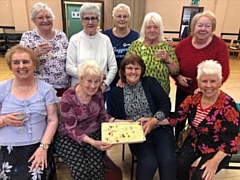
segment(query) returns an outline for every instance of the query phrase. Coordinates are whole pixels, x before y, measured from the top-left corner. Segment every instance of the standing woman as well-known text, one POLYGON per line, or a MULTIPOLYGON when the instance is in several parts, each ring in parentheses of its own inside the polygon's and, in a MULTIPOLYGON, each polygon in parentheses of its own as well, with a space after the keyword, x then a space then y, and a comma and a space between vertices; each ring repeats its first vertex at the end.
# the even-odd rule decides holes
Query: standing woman
POLYGON ((97 5, 90 3, 84 3, 80 10, 80 20, 84 29, 71 37, 67 53, 67 65, 66 63, 67 72, 72 78, 72 86, 77 84, 79 82, 77 74, 77 66, 83 62, 90 60, 94 60, 98 62, 98 63, 102 68, 106 77, 101 86, 102 92, 108 91, 111 88, 107 88, 113 80, 117 71, 117 65, 113 50, 110 39, 105 35, 99 32, 97 29, 100 19, 100 11, 97 5))
POLYGON ((179 71, 179 67, 177 58, 172 47, 165 41, 163 31, 163 25, 161 16, 155 12, 149 12, 145 17, 141 29, 140 34, 140 38, 132 43, 128 50, 127 54, 135 54, 141 57, 146 65, 146 70, 145 75, 155 77, 168 95, 170 92, 170 84, 169 75, 177 75, 179 71))
MULTIPOLYGON (((179 42, 179 43, 175 50, 180 66, 180 70, 179 74, 172 77, 175 79, 177 87, 175 109, 179 106, 187 96, 192 94, 198 88, 197 83, 197 65, 203 61, 207 59, 212 59, 217 61, 221 64, 222 68, 222 77, 223 75, 222 84, 226 81, 229 75, 229 60, 227 47, 224 41, 212 33, 216 30, 216 18, 212 12, 207 11, 205 12, 196 14, 193 18, 190 26, 192 34, 188 37, 179 42)), ((179 134, 185 126, 185 121, 183 121, 176 126, 176 141, 178 138, 179 134)))
POLYGON ((38 70, 36 70, 35 75, 40 79, 52 85, 57 92, 57 96, 61 96, 67 88, 68 80, 68 76, 66 72, 66 57, 68 44, 68 40, 64 32, 59 30, 53 29, 53 20, 55 17, 51 9, 44 3, 38 2, 32 8, 30 13, 31 19, 38 28, 23 33, 20 44, 26 46, 35 51, 40 60, 40 66, 38 70))
MULTIPOLYGON (((114 50, 115 56, 117 63, 118 70, 119 70, 120 64, 126 53, 131 43, 139 38, 139 33, 129 28, 129 24, 131 15, 131 12, 130 7, 122 3, 121 3, 114 7, 112 13, 112 14, 114 25, 114 27, 110 29, 105 30, 103 33, 107 35, 110 39, 114 50)), ((110 91, 108 91, 107 96, 107 107, 109 111, 110 105, 110 94, 111 90, 115 87, 119 79, 119 75, 117 72, 114 79, 110 85, 110 91)))

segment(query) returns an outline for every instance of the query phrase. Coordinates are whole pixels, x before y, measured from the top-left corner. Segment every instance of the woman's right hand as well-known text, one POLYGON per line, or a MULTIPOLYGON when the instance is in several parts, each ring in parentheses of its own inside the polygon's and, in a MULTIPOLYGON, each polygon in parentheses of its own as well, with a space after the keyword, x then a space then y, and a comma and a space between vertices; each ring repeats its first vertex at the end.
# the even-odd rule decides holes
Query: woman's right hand
POLYGON ((5 126, 14 126, 18 127, 23 125, 22 121, 18 120, 17 117, 18 115, 22 115, 22 113, 11 113, 13 114, 8 114, 4 116, 2 116, 2 124, 5 126))
POLYGON ((110 150, 113 146, 113 145, 108 143, 96 140, 94 140, 94 141, 91 145, 102 151, 110 150))
POLYGON ((44 43, 39 44, 34 51, 36 52, 38 57, 39 57, 44 54, 46 54, 52 50, 52 47, 46 42, 42 42, 44 43))
POLYGON ((120 80, 122 79, 119 79, 116 85, 117 87, 124 88, 125 84, 120 80))
POLYGON ((191 78, 180 75, 179 75, 177 79, 180 85, 181 85, 185 87, 189 87, 192 81, 192 79, 191 78))

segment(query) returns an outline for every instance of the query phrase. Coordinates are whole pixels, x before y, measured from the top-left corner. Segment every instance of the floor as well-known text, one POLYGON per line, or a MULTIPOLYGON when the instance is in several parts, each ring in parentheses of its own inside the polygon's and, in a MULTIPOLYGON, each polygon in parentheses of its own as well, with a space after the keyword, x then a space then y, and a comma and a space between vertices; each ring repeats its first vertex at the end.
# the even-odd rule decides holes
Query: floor
MULTIPOLYGON (((240 85, 239 81, 240 77, 240 60, 235 58, 231 58, 230 61, 230 66, 231 70, 229 78, 225 84, 223 85, 221 89, 227 93, 235 99, 235 101, 240 102, 240 85)), ((121 167, 123 174, 123 180, 129 180, 130 178, 131 160, 131 154, 130 154, 128 146, 125 146, 125 159, 126 160, 122 161, 122 145, 117 145, 107 152, 108 154, 115 163, 120 167, 121 167)), ((239 180, 240 174, 240 170, 226 170, 224 169, 218 173, 215 177, 214 180, 239 180)), ((4 58, 0 58, 0 81, 2 81, 13 77, 12 73, 7 66, 4 58)), ((68 168, 64 165, 60 165, 57 169, 58 180, 70 180, 70 174, 68 168)), ((171 79, 171 90, 170 95, 172 104, 176 103, 175 102, 175 98, 174 100, 176 88, 173 81, 171 79)), ((156 173, 154 180, 158 180, 158 174, 156 173)))

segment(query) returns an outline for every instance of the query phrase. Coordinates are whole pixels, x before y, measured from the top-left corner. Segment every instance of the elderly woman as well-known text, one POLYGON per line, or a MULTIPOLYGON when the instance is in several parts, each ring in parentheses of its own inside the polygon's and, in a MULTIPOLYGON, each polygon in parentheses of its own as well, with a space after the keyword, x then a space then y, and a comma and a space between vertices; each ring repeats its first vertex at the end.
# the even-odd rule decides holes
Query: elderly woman
POLYGON ((146 141, 142 143, 132 144, 129 145, 131 151, 137 158, 138 164, 137 162, 136 179, 139 180, 152 180, 157 169, 158 169, 161 180, 173 180, 176 178, 177 164, 175 153, 173 135, 173 130, 171 126, 158 126, 157 124, 168 116, 170 109, 170 99, 166 93, 154 77, 144 76, 146 67, 143 60, 138 55, 130 55, 125 57, 121 63, 119 72, 122 82, 125 83, 124 88, 117 87, 112 90, 111 97, 111 101, 110 114, 116 118, 121 119, 131 119, 143 123, 143 129, 146 136, 146 141))
POLYGON ((185 180, 189 179, 189 169, 193 162, 200 157, 200 161, 192 177, 192 180, 210 180, 214 178, 214 175, 224 167, 228 165, 231 155, 237 153, 238 149, 238 145, 239 117, 239 113, 237 109, 235 101, 228 95, 219 89, 222 84, 222 67, 217 61, 207 60, 200 63, 197 67, 197 77, 198 87, 201 93, 195 94, 186 98, 173 114, 171 114, 169 120, 164 120, 158 124, 169 124, 176 126, 177 123, 187 119, 189 124, 192 128, 190 133, 180 150, 177 156, 178 160, 178 180, 185 180))
POLYGON ((103 79, 103 71, 96 61, 88 61, 81 63, 78 67, 78 75, 80 83, 70 88, 63 94, 60 106, 62 118, 58 130, 59 135, 56 139, 56 150, 70 169, 72 179, 94 179, 103 180, 105 176, 103 161, 104 152, 113 146, 101 141, 100 130, 102 121, 103 122, 113 121, 114 119, 106 113, 102 92, 100 87, 103 79))
POLYGON ((66 35, 62 31, 53 29, 53 20, 55 16, 50 8, 45 4, 38 2, 32 8, 30 13, 31 19, 37 27, 36 29, 28 31, 24 33, 21 39, 20 44, 26 46, 35 51, 37 55, 40 59, 40 67, 36 70, 35 74, 39 79, 44 81, 52 85, 56 89, 58 97, 59 95, 60 97, 67 88, 68 82, 68 76, 66 72, 66 56, 67 52, 68 42, 66 35))
POLYGON ((19 179, 23 180, 36 179, 46 179, 46 169, 48 165, 48 149, 57 128, 58 122, 56 110, 56 104, 58 100, 55 94, 56 93, 52 86, 34 77, 34 72, 39 66, 38 58, 32 50, 26 47, 17 45, 7 52, 6 58, 9 68, 15 76, 14 78, 0 83, 0 135, 0 158, 0 179, 19 179))
POLYGON ((80 9, 80 20, 83 27, 83 30, 76 34, 71 37, 67 53, 67 65, 66 63, 67 72, 72 78, 72 86, 77 84, 79 81, 77 71, 77 66, 83 62, 90 60, 95 60, 102 68, 104 72, 104 75, 106 78, 101 85, 102 92, 108 91, 111 88, 107 88, 113 80, 117 71, 117 65, 112 46, 111 42, 107 36, 99 32, 98 32, 97 28, 100 20, 100 11, 97 5, 90 3, 84 3, 80 9))
POLYGON ((169 74, 174 75, 178 74, 179 68, 178 62, 173 49, 164 39, 162 19, 160 15, 154 12, 149 12, 145 17, 141 29, 140 34, 140 38, 132 43, 128 50, 127 54, 135 54, 141 57, 146 65, 146 75, 149 76, 155 77, 168 95, 170 92, 170 85, 169 74))
MULTIPOLYGON (((112 15, 114 26, 113 28, 105 30, 103 33, 107 35, 110 39, 113 47, 117 63, 118 69, 119 71, 120 64, 126 53, 131 43, 139 38, 139 34, 135 31, 129 28, 131 13, 130 7, 125 4, 121 3, 115 7, 113 8, 112 15)), ((114 88, 118 82, 119 78, 118 72, 110 85, 110 90, 107 94, 107 107, 109 110, 110 106, 110 91, 114 88)))
MULTIPOLYGON (((223 41, 212 33, 216 30, 216 18, 212 12, 202 12, 204 13, 199 13, 194 16, 191 23, 191 36, 188 37, 179 42, 179 43, 175 50, 179 62, 180 68, 180 73, 172 77, 175 79, 177 87, 176 95, 175 108, 179 106, 187 96, 193 94, 197 88, 197 79, 196 81, 197 73, 197 65, 201 62, 207 59, 212 59, 216 60, 221 64, 222 68, 222 74, 223 78, 222 83, 226 81, 229 75, 229 60, 227 47, 224 41, 223 41)), ((176 126, 176 141, 179 135, 185 125, 185 121, 183 121, 176 126)))

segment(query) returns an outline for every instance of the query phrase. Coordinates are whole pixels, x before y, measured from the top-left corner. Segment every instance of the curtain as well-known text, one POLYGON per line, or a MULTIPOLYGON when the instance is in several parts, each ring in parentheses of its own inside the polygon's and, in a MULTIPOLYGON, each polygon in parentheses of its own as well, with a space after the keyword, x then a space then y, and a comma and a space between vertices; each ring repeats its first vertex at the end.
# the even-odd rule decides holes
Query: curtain
POLYGON ((140 31, 145 14, 146 8, 146 0, 113 0, 113 7, 120 3, 123 3, 129 6, 131 10, 131 19, 129 25, 130 28, 136 30, 137 32, 141 32, 140 31))

